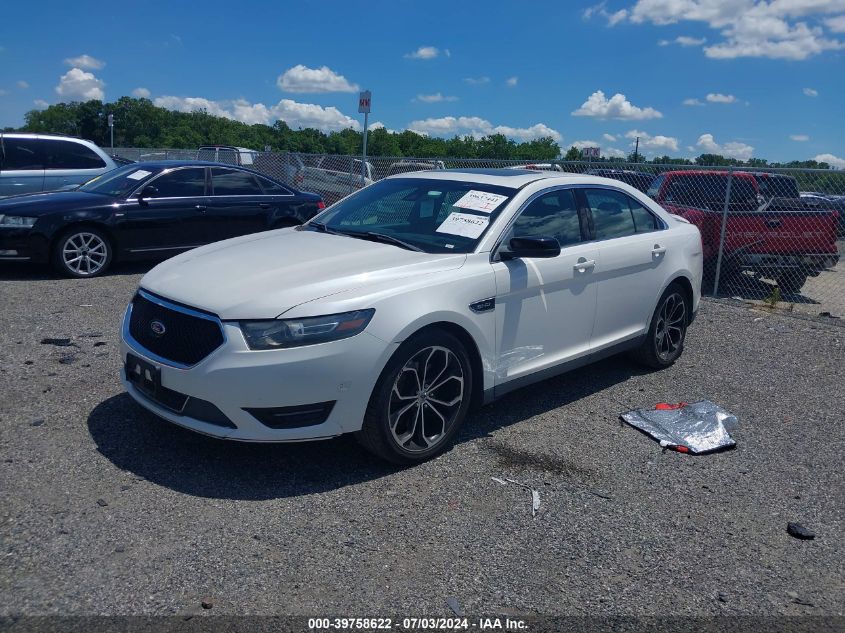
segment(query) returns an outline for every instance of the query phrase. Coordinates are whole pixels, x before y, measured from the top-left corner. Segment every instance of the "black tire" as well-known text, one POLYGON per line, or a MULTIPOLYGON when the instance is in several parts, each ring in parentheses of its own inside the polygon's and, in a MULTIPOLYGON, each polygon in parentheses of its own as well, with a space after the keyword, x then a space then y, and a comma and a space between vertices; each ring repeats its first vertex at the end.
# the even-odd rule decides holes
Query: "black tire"
POLYGON ((782 292, 789 294, 798 294, 805 284, 808 278, 808 273, 801 271, 785 271, 777 276, 776 281, 782 292))
POLYGON ((68 277, 83 278, 95 277, 104 273, 110 265, 113 257, 113 248, 111 242, 105 233, 95 228, 87 226, 73 227, 65 232, 55 241, 52 254, 52 263, 55 269, 61 274, 68 277))
POLYGON ((387 461, 401 465, 412 465, 431 459, 448 448, 470 409, 473 381, 472 364, 465 347, 457 338, 445 331, 433 329, 421 332, 406 340, 393 355, 378 380, 370 399, 361 430, 355 433, 356 439, 366 450, 387 461), (427 371, 435 371, 442 365, 444 371, 433 379, 426 375, 427 371), (453 402, 460 385, 460 401, 448 406, 441 406, 453 402), (421 369, 423 373, 418 382, 413 373, 421 369), (427 432, 438 430, 442 432, 425 437, 427 432), (433 437, 437 439, 426 448, 426 442, 433 437), (422 390, 416 387, 419 381, 424 383, 422 390), (416 399, 408 398, 416 390, 416 399), (400 441, 402 436, 408 436, 408 440, 400 441), (433 354, 425 355, 431 350, 436 350, 433 354), (422 427, 417 427, 422 419, 422 427))
POLYGON ((633 354, 637 361, 651 368, 660 369, 671 366, 682 355, 687 327, 689 323, 691 314, 691 306, 684 289, 680 284, 673 283, 665 290, 657 304, 651 320, 649 329, 645 339, 639 348, 633 354))

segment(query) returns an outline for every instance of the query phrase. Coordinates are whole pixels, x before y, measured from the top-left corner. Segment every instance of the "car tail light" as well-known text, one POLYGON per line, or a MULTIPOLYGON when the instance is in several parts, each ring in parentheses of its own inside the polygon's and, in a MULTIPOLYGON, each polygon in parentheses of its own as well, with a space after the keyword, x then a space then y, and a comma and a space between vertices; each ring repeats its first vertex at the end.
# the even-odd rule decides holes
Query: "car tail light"
POLYGON ((304 182, 304 173, 300 172, 294 175, 294 182, 298 184, 300 184, 304 182))
POLYGON ((318 210, 321 210, 325 208, 326 206, 323 200, 321 198, 317 203, 318 210))

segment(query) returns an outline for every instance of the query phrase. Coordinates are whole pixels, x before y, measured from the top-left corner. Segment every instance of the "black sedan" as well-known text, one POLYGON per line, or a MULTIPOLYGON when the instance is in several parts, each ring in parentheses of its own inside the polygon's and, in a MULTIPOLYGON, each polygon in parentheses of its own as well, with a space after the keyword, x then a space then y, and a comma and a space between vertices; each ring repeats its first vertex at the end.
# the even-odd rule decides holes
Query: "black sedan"
POLYGON ((63 274, 74 277, 91 277, 103 273, 113 261, 167 257, 204 244, 256 232, 296 225, 307 221, 325 206, 319 195, 297 191, 256 172, 243 168, 198 161, 156 161, 130 164, 102 175, 72 191, 14 196, 0 200, 0 259, 51 263, 63 274))

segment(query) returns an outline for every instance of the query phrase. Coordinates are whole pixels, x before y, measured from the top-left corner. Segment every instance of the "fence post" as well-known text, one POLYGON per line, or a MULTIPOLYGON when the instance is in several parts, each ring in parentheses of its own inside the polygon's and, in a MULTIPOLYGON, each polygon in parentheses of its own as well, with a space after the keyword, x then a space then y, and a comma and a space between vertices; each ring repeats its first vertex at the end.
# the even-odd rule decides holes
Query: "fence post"
POLYGON ((722 217, 720 233, 719 247, 716 266, 713 296, 717 297, 718 293, 723 255, 727 221, 729 209, 733 175, 733 167, 729 167, 729 175, 727 185, 722 217))

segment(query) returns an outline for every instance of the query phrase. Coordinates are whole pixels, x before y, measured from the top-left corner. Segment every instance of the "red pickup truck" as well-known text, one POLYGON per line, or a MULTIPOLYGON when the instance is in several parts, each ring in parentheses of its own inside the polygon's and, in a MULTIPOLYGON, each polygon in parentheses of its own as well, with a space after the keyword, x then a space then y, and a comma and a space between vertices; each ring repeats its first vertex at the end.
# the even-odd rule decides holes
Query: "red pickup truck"
MULTIPOLYGON (((787 176, 746 172, 733 172, 725 235, 721 278, 745 271, 751 271, 759 276, 774 279, 783 291, 789 293, 799 292, 809 276, 815 276, 838 262, 837 237, 838 215, 834 210, 816 210, 787 193, 791 188, 782 186, 773 187, 777 179, 791 178, 787 176)), ((729 173, 725 171, 690 170, 665 172, 655 178, 647 193, 669 212, 685 218, 697 226, 701 232, 705 269, 711 276, 715 273, 729 173)))

